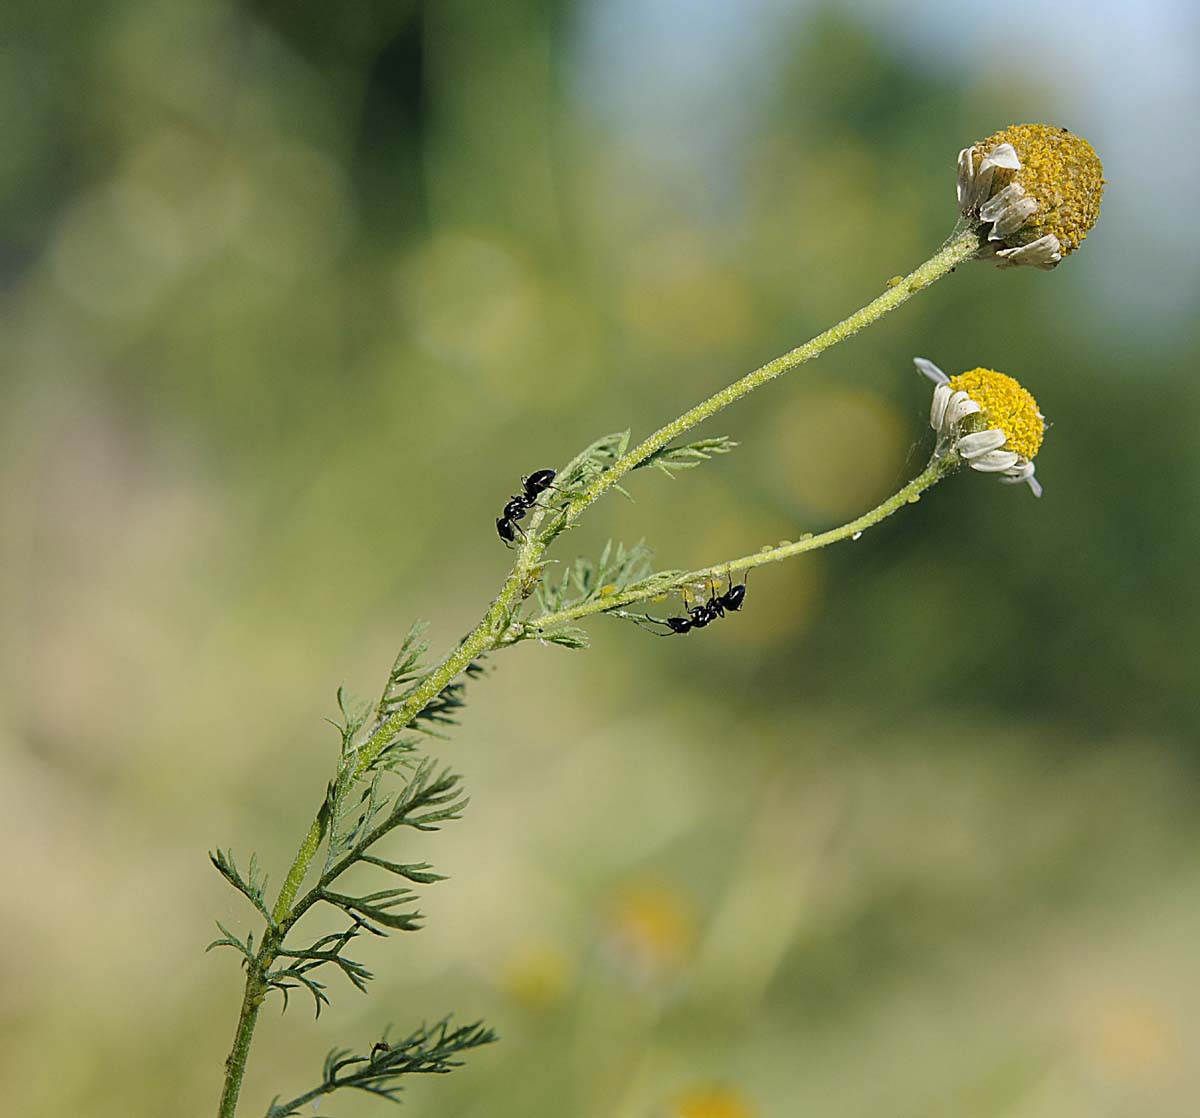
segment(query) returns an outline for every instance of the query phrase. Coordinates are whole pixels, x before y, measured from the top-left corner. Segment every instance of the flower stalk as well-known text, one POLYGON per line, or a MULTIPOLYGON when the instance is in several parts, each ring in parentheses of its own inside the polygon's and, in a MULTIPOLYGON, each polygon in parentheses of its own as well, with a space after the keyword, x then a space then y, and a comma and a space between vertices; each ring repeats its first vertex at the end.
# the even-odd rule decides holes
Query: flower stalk
POLYGON ((651 588, 635 588, 536 618, 524 624, 525 631, 534 634, 599 613, 619 612, 622 607, 663 597, 669 593, 708 587, 709 581, 814 551, 847 539, 856 539, 866 530, 878 524, 906 505, 917 502, 923 493, 960 466, 958 456, 952 453, 933 458, 921 474, 872 510, 834 529, 736 558, 682 573, 663 583, 657 583, 651 588))
POLYGON ((973 226, 955 232, 932 257, 862 308, 809 341, 752 371, 682 414, 626 453, 612 468, 601 475, 567 508, 565 520, 569 525, 595 500, 656 451, 769 381, 800 366, 882 318, 917 293, 979 254, 982 242, 978 229, 973 226))

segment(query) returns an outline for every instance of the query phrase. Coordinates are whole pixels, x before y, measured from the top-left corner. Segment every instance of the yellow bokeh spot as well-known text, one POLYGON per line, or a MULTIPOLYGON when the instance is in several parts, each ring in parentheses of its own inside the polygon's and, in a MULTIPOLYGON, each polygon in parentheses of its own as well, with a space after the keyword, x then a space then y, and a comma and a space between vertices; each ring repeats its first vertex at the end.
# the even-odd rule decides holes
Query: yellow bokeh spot
POLYGON ((854 516, 887 494, 904 461, 910 434, 903 417, 889 400, 859 388, 824 382, 801 385, 788 402, 777 406, 768 430, 772 458, 777 464, 776 477, 789 498, 803 503, 805 513, 834 521, 854 516))
POLYGON ((572 963, 565 953, 555 945, 539 944, 527 947, 510 960, 502 976, 502 985, 514 1000, 530 1009, 547 1009, 562 1001, 569 990, 573 975, 572 963))
POLYGON ((989 369, 977 368, 950 378, 949 385, 952 391, 965 391, 981 408, 980 429, 999 428, 1005 432, 1007 448, 1030 460, 1035 457, 1043 440, 1045 424, 1034 397, 1014 378, 989 369))
POLYGON ((754 1118, 755 1110, 745 1098, 736 1092, 722 1088, 706 1088, 700 1090, 687 1092, 677 1097, 673 1102, 668 1112, 671 1118, 754 1118))
POLYGON ((679 965, 689 954, 695 938, 695 921, 691 906, 677 891, 664 885, 647 884, 628 887, 616 898, 612 918, 612 936, 618 946, 638 956, 639 961, 651 967, 679 965))
POLYGON ((1038 204, 1038 209, 1020 229, 1004 240, 1013 247, 1028 244, 1046 234, 1056 235, 1064 257, 1079 247, 1098 217, 1104 185, 1102 164, 1089 142, 1065 129, 1038 124, 1011 125, 976 144, 976 165, 996 146, 1006 143, 1012 144, 1023 166, 1017 171, 997 169, 991 191, 993 195, 1012 181, 1017 181, 1038 204))

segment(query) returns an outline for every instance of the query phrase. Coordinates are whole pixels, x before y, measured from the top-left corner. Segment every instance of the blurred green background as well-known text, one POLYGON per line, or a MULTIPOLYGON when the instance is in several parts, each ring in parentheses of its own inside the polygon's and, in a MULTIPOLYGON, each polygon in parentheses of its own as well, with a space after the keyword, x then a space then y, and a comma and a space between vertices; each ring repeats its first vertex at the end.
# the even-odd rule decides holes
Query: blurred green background
MULTIPOLYGON (((726 1118, 773 1115, 1052 1118, 1194 1115, 1200 1084, 1200 874, 1197 819, 1198 449, 1195 11, 1188 5, 815 5, 774 0, 522 0, 300 4, 206 0, 6 3, 0 63, 0 467, 0 835, 3 839, 0 1071, 7 1114, 211 1114, 242 988, 233 956, 203 953, 216 917, 245 933, 249 914, 206 863, 208 847, 256 850, 278 881, 332 773, 334 689, 374 695, 410 620, 427 616, 440 651, 476 620, 510 563, 491 523, 522 472, 563 462, 592 437, 630 425, 641 436, 708 392, 829 325, 930 254, 954 224, 954 157, 970 141, 1025 119, 1065 125, 1093 140, 1111 182, 1097 231, 1056 273, 967 266, 874 328, 711 423, 743 444, 736 453, 678 480, 637 476, 633 502, 607 500, 559 554, 647 536, 665 566, 696 565, 848 520, 915 474, 929 450, 928 389, 910 363, 923 354, 952 372, 984 364, 1021 377, 1054 423, 1037 466, 1046 497, 961 475, 857 542, 754 575, 745 612, 688 639, 662 641, 600 618, 587 654, 524 646, 497 658, 441 756, 463 772, 474 802, 464 820, 405 848, 452 877, 424 894, 427 930, 362 948, 379 979, 367 999, 337 985, 331 1012, 264 1013, 243 1098, 246 1116, 309 1086, 334 1043, 368 1048, 387 1021, 484 1016, 503 1037, 453 1076, 410 1088, 414 1115, 726 1118)), ((339 1117, 388 1113, 366 1096, 326 1103, 339 1117)))

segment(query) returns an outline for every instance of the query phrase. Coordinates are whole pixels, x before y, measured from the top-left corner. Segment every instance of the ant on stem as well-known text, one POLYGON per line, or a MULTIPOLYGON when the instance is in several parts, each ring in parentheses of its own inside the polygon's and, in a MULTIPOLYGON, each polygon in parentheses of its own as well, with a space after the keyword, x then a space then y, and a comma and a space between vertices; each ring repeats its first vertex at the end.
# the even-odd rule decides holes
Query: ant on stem
POLYGON ((552 484, 557 472, 552 469, 540 469, 522 478, 522 492, 510 498, 503 509, 502 516, 496 520, 496 529, 500 538, 507 543, 514 542, 518 531, 524 539, 527 535, 517 522, 525 517, 532 507, 546 508, 537 502, 537 497, 548 489, 560 490, 552 484))
POLYGON ((621 614, 636 621, 642 620, 668 626, 670 633, 660 633, 650 630, 659 636, 682 635, 694 629, 702 629, 719 618, 724 618, 726 612, 737 612, 742 608, 747 592, 746 582, 734 585, 730 574, 727 570, 728 588, 719 595, 710 577, 710 597, 696 606, 689 605, 686 587, 681 591, 686 615, 668 617, 664 619, 643 615, 621 614))

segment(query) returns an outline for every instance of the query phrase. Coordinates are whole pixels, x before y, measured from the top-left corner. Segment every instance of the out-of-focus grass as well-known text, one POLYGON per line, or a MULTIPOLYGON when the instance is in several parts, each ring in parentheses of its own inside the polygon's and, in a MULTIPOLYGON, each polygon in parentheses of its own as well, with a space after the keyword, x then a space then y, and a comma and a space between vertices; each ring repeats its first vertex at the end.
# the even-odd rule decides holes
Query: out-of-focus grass
MULTIPOLYGON (((931 78, 896 46, 830 17, 802 23, 761 64, 778 77, 747 111, 734 196, 697 213, 697 188, 609 129, 571 89, 576 12, 568 5, 365 5, 323 13, 119 1, 31 6, 0 69, 5 119, 21 120, 4 161, 0 530, 0 832, 6 840, 0 1067, 14 1113, 114 1115, 211 1110, 240 995, 232 959, 201 955, 215 917, 242 927, 245 916, 203 860, 218 842, 284 865, 329 775, 333 688, 373 693, 409 620, 428 615, 443 647, 476 617, 507 566, 490 521, 522 471, 561 462, 595 434, 632 424, 640 432, 849 310, 934 247, 952 222, 952 157, 969 138, 1057 107, 1026 84, 1022 104, 950 71, 931 78)), ((745 612, 687 640, 657 641, 600 619, 585 657, 526 647, 498 659, 443 755, 468 776, 468 817, 413 849, 453 876, 425 897, 428 929, 370 952, 381 982, 368 1000, 347 991, 320 1024, 266 1014, 253 1059, 245 1112, 313 1078, 324 1049, 451 1009, 488 1018, 504 1039, 451 1078, 414 1086, 410 1103, 428 1114, 702 1115, 701 1105, 757 1113, 1050 1116, 1192 1113, 1195 1044, 1194 667, 1195 442, 1164 417, 1194 406, 1194 328, 1181 319, 1151 343, 1116 312, 1097 315, 1088 246, 1051 277, 968 267, 882 325, 724 417, 739 452, 676 482, 637 477, 636 504, 606 504, 563 548, 652 535, 665 565, 685 565, 837 523, 887 493, 925 453, 927 393, 907 364, 919 352, 950 368, 992 364, 1022 377, 1055 423, 1039 463, 1046 499, 959 477, 858 544, 754 577, 745 612)), ((347 1100, 336 1114, 375 1114, 369 1100, 347 1100)))

